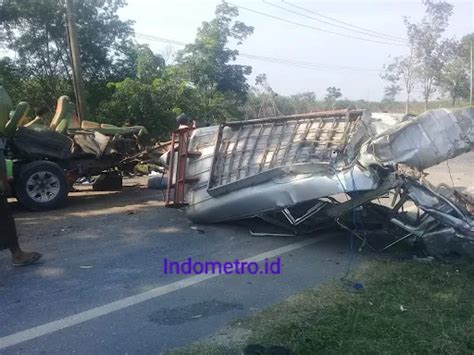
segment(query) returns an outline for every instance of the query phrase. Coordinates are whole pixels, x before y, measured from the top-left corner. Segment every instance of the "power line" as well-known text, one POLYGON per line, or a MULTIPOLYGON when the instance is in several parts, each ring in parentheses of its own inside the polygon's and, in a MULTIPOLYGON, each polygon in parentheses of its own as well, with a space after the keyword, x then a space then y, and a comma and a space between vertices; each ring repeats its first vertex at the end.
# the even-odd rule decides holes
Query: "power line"
MULTIPOLYGON (((276 63, 281 64, 286 64, 294 66, 304 67, 323 70, 350 70, 372 72, 380 72, 380 70, 367 68, 348 66, 339 66, 335 65, 331 66, 326 64, 315 63, 282 58, 269 57, 243 53, 239 53, 239 56, 244 57, 251 59, 264 61, 276 63)), ((150 35, 140 33, 136 33, 137 37, 154 41, 176 45, 185 46, 186 43, 178 41, 150 35)))
POLYGON ((154 41, 165 43, 178 45, 183 46, 187 45, 187 43, 182 42, 174 40, 164 38, 152 35, 145 34, 141 33, 135 33, 137 37, 154 41))
POLYGON ((389 35, 384 33, 365 28, 358 26, 342 21, 336 19, 308 9, 288 2, 284 0, 280 0, 284 3, 307 12, 326 19, 342 24, 355 28, 359 30, 368 32, 369 33, 380 35, 397 40, 405 42, 407 40, 401 37, 389 35))
POLYGON ((399 46, 405 46, 404 44, 392 42, 388 42, 369 39, 345 34, 329 30, 327 30, 313 26, 304 24, 294 21, 290 20, 280 17, 272 15, 259 11, 255 10, 239 5, 238 5, 229 2, 227 3, 238 8, 264 16, 295 25, 306 28, 318 31, 332 34, 337 35, 343 37, 355 39, 370 42, 382 44, 394 45, 399 46))
MULTIPOLYGON (((387 41, 395 42, 403 44, 407 44, 406 40, 394 37, 389 35, 374 33, 370 33, 370 31, 351 28, 350 29, 351 25, 345 26, 338 25, 327 21, 321 20, 312 16, 307 15, 278 5, 272 3, 265 0, 261 0, 266 4, 285 11, 307 18, 326 24, 332 26, 346 30, 362 34, 362 35, 375 37, 387 41)), ((310 10, 305 9, 301 7, 281 1, 288 5, 303 9, 304 10, 310 12, 310 10)))
MULTIPOLYGON (((325 64, 302 61, 291 59, 271 57, 242 53, 239 53, 239 56, 255 60, 270 62, 278 64, 283 64, 295 67, 327 71, 331 71, 335 70, 342 71, 363 71, 368 72, 379 73, 381 70, 376 69, 348 66, 331 65, 325 64)), ((136 36, 143 39, 170 44, 184 46, 186 45, 186 43, 170 39, 168 39, 156 36, 139 33, 136 33, 136 36)))
POLYGON ((310 68, 324 70, 354 71, 361 71, 377 73, 381 71, 377 69, 362 68, 360 67, 342 66, 338 66, 323 64, 307 62, 303 61, 299 61, 291 59, 287 59, 271 57, 267 57, 248 54, 243 54, 242 52, 241 56, 246 58, 259 60, 282 64, 287 64, 295 66, 305 67, 310 68))

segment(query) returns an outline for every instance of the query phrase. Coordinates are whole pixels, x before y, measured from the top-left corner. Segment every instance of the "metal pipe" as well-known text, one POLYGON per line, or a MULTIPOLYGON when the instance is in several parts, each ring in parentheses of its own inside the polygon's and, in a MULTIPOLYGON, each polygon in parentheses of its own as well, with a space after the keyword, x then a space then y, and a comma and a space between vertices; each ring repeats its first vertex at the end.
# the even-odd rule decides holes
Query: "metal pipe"
POLYGON ((332 110, 330 111, 323 111, 300 114, 272 117, 257 119, 242 121, 236 121, 226 122, 223 126, 232 126, 244 124, 257 124, 277 121, 282 120, 282 121, 290 119, 318 118, 328 118, 336 116, 346 116, 349 112, 349 117, 356 116, 363 114, 364 110, 332 110))
POLYGON ((470 105, 472 108, 473 104, 473 52, 472 39, 470 42, 470 105))

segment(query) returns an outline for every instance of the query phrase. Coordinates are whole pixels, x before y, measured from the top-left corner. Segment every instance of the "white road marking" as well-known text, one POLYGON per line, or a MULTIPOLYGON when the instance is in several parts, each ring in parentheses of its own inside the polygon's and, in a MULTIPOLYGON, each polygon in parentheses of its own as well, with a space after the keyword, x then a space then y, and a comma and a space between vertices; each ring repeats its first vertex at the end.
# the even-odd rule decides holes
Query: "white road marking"
MULTIPOLYGON (((69 316, 9 335, 0 338, 0 350, 15 345, 25 342, 32 339, 47 335, 66 328, 121 310, 175 291, 200 283, 206 280, 221 276, 221 274, 202 274, 189 277, 185 279, 152 289, 148 291, 131 296, 69 316)), ((297 242, 242 260, 244 262, 260 262, 303 247, 328 239, 328 236, 315 239, 310 239, 297 242)))

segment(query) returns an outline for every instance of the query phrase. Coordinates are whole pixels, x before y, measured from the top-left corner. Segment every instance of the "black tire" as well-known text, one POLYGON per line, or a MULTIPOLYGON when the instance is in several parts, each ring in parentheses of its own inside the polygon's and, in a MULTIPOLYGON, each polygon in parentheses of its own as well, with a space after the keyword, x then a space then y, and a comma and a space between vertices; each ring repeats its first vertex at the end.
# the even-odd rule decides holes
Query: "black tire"
POLYGON ((37 161, 27 164, 21 167, 19 173, 15 179, 15 190, 18 201, 29 210, 34 211, 42 211, 56 209, 65 203, 69 190, 68 183, 63 169, 55 163, 47 161, 37 161))

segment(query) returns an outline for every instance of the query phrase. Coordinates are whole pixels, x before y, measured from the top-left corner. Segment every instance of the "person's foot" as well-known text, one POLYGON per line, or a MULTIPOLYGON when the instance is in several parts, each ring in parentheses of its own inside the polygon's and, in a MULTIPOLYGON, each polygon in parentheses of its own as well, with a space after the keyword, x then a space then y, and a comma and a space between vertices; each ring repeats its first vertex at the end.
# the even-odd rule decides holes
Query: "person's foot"
POLYGON ((13 256, 12 257, 12 265, 15 266, 24 266, 32 264, 38 261, 42 256, 42 254, 35 252, 25 252, 21 250, 11 255, 13 256))

